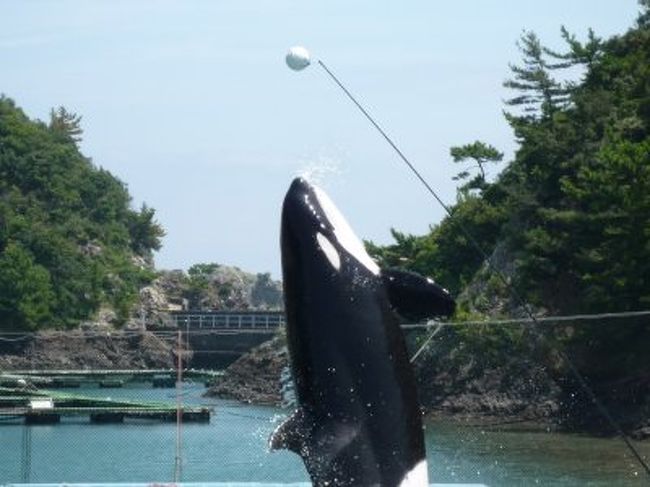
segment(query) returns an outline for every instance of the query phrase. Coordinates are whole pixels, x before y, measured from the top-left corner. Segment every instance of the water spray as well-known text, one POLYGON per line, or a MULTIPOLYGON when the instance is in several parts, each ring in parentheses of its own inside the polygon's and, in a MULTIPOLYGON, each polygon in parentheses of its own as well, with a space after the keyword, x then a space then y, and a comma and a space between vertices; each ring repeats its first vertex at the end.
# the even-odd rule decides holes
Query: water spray
MULTIPOLYGON (((334 83, 338 86, 387 142, 425 188, 444 210, 451 220, 455 221, 450 207, 446 205, 436 192, 388 135, 369 113, 357 100, 345 86, 321 60, 317 60, 317 63, 334 83)), ((557 351, 582 389, 586 393, 601 415, 617 433, 633 456, 643 468, 648 476, 650 476, 650 466, 644 459, 620 426, 594 392, 576 366, 562 349, 557 351)), ((488 255, 471 232, 462 225, 458 225, 460 230, 485 261, 488 267, 497 277, 515 300, 525 312, 537 335, 544 340, 547 340, 539 330, 539 324, 529 305, 500 270, 496 269, 488 255)), ((309 51, 300 45, 290 48, 286 56, 286 62, 290 69, 297 71, 301 71, 311 65, 311 57, 309 51)), ((434 329, 433 334, 437 333, 438 329, 434 329)))

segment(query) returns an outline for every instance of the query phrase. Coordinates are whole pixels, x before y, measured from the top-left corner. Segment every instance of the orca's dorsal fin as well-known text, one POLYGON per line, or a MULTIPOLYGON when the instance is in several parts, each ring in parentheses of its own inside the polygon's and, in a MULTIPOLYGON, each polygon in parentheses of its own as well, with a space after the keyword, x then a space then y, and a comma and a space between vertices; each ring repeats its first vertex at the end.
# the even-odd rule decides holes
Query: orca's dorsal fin
POLYGON ((417 321, 438 316, 451 316, 455 310, 455 302, 447 290, 443 288, 430 279, 415 273, 396 269, 381 270, 381 276, 391 304, 395 311, 405 319, 417 321))

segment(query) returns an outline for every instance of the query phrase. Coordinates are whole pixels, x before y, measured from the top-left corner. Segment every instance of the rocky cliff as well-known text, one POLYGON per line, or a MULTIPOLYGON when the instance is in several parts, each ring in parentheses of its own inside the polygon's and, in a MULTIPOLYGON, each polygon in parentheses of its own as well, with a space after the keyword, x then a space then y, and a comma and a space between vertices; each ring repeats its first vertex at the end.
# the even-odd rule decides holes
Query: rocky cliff
MULTIPOLYGON (((179 270, 165 271, 155 271, 150 263, 139 263, 158 275, 151 283, 139 290, 138 298, 125 324, 116 311, 108 305, 101 306, 91 319, 83 321, 77 329, 71 330, 45 331, 9 337, 0 342, 0 370, 32 368, 40 369, 49 368, 73 369, 78 368, 166 368, 174 366, 173 344, 144 330, 148 327, 168 327, 172 325, 169 316, 170 311, 196 306, 202 309, 278 309, 281 302, 281 283, 272 280, 269 274, 251 274, 234 267, 213 264, 209 265, 210 272, 202 274, 197 280, 197 275, 179 270)), ((248 343, 255 344, 254 337, 242 337, 235 350, 239 350, 248 343)))
POLYGON ((173 368, 175 362, 173 344, 147 332, 131 332, 111 331, 106 329, 101 332, 95 329, 92 333, 82 331, 56 332, 41 332, 37 334, 13 337, 12 342, 5 342, 0 347, 0 370, 35 369, 112 369, 173 368))
POLYGON ((238 400, 244 402, 250 403, 279 405, 283 404, 282 383, 283 370, 288 369, 288 352, 283 340, 276 337, 255 348, 240 358, 227 368, 224 376, 218 379, 207 391, 206 396, 214 396, 238 400))

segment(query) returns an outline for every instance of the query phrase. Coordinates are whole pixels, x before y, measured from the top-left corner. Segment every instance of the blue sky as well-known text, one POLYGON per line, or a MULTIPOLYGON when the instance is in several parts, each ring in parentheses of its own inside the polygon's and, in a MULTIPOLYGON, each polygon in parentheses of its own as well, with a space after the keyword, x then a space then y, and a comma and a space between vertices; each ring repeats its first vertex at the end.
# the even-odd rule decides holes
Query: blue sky
POLYGON ((281 200, 293 176, 308 171, 316 175, 360 236, 383 244, 390 241, 389 228, 420 234, 442 218, 442 211, 317 65, 295 74, 283 62, 288 47, 302 44, 332 69, 386 129, 447 203, 455 200, 453 176, 460 169, 450 162, 449 147, 481 139, 512 155, 515 147, 510 129, 502 118, 503 100, 509 95, 500 85, 509 75, 508 64, 520 60, 515 43, 523 29, 534 30, 550 47, 561 47, 559 29, 562 24, 583 39, 589 26, 603 37, 626 31, 639 11, 635 0, 526 0, 385 2, 381 1, 115 0, 0 0, 0 92, 14 99, 33 118, 47 119, 50 108, 61 105, 83 116, 83 153, 127 183, 136 207, 145 202, 154 208, 168 235, 155 259, 160 268, 186 268, 196 262, 215 262, 236 265, 248 271, 280 274, 279 221, 281 200))

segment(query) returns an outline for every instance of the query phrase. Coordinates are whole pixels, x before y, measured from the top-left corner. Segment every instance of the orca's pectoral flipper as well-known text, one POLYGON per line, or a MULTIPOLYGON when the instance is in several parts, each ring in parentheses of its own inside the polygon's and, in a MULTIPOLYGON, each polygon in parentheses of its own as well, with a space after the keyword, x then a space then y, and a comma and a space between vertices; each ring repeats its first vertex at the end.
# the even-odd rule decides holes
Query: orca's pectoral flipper
POLYGON ((269 444, 271 450, 275 450, 286 449, 294 452, 300 455, 311 429, 310 422, 306 420, 306 415, 302 409, 297 409, 294 413, 279 426, 275 430, 270 437, 269 444))
POLYGON ((326 465, 333 464, 335 460, 358 436, 360 429, 357 422, 348 423, 332 420, 327 420, 316 423, 303 409, 298 409, 274 431, 269 442, 270 450, 286 449, 294 452, 302 457, 310 473, 315 466, 316 470, 326 465))
POLYGON ((389 300, 395 311, 404 318, 417 321, 438 316, 451 316, 455 310, 455 301, 447 290, 438 285, 432 280, 415 273, 396 269, 388 269, 381 272, 381 276, 388 294, 389 300))

